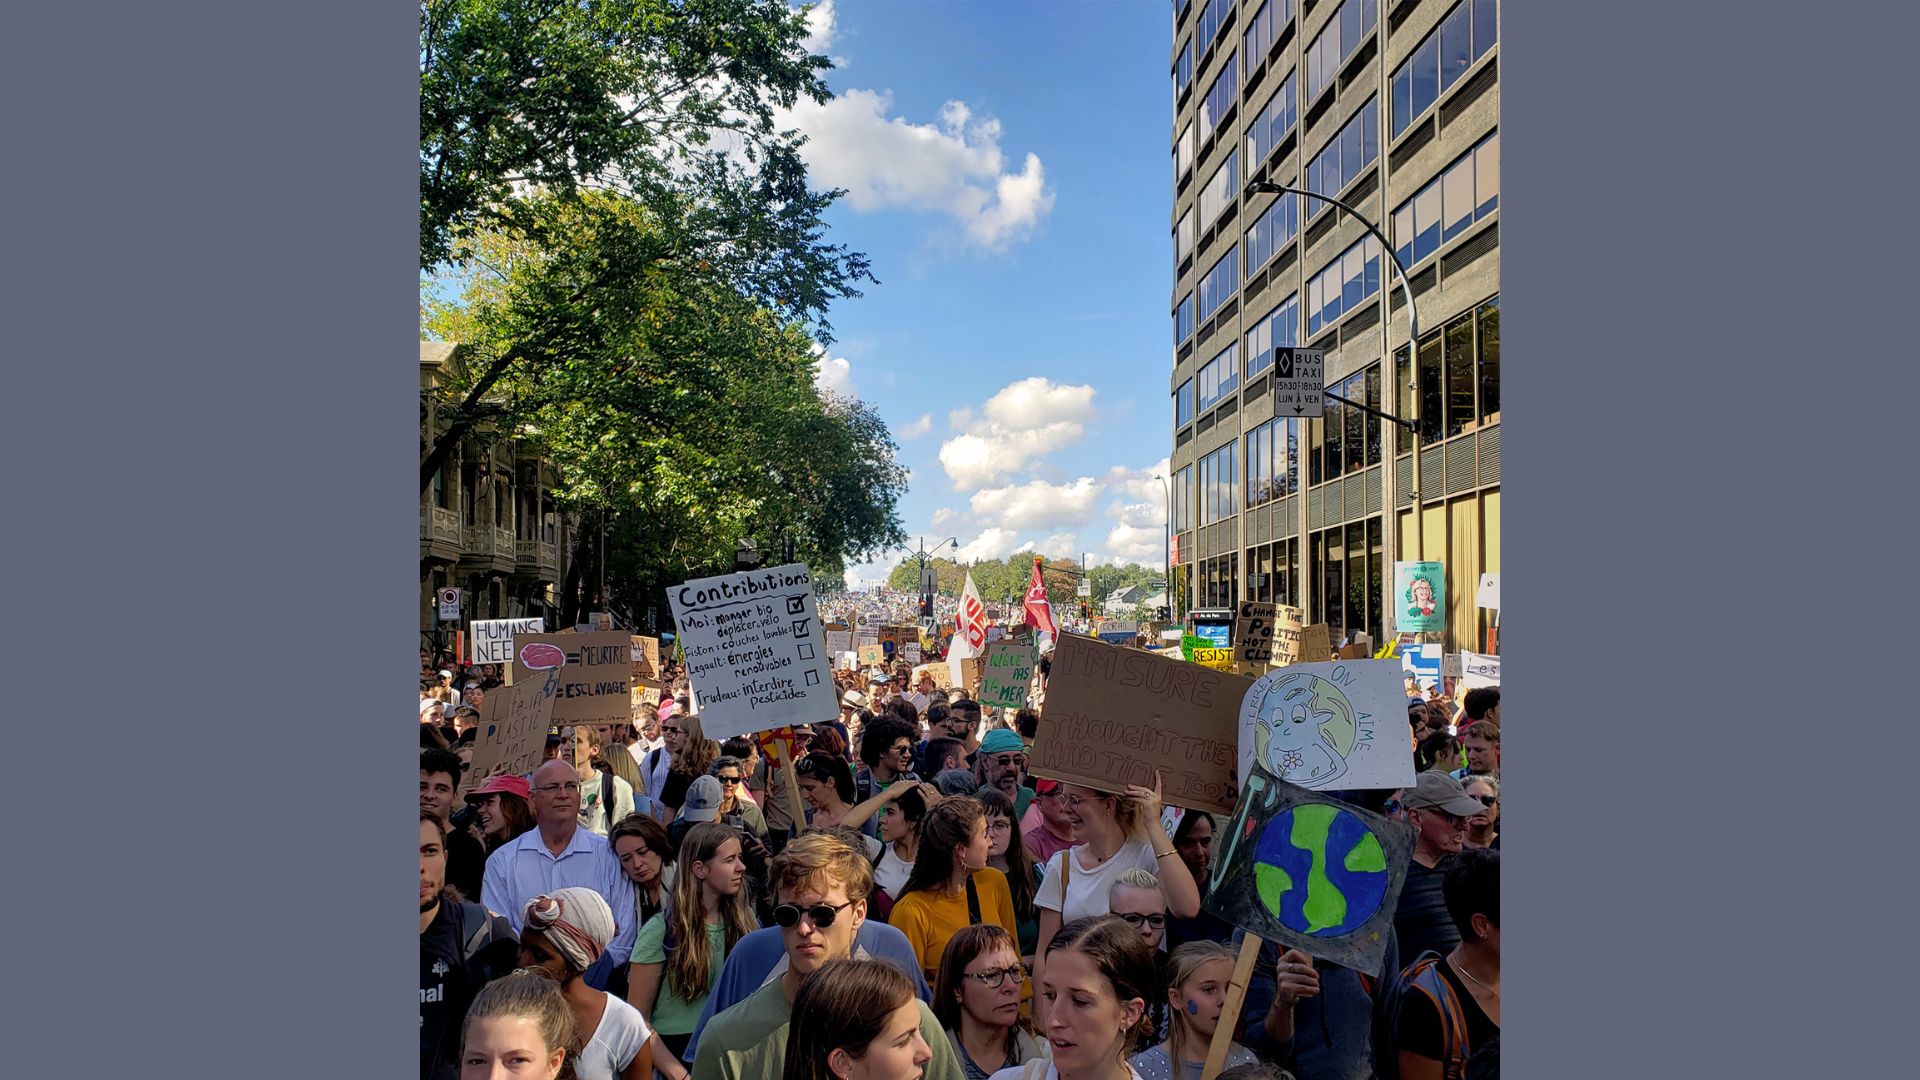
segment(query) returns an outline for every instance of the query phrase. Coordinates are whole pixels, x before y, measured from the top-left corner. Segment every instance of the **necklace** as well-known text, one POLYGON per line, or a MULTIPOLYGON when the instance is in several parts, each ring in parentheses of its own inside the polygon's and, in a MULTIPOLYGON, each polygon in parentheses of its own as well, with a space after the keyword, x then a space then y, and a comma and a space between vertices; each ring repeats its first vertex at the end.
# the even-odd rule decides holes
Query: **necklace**
POLYGON ((1470 981, 1496 998, 1500 996, 1499 990, 1491 987, 1475 977, 1456 959, 1454 966, 1455 970, 1462 974, 1470 981))

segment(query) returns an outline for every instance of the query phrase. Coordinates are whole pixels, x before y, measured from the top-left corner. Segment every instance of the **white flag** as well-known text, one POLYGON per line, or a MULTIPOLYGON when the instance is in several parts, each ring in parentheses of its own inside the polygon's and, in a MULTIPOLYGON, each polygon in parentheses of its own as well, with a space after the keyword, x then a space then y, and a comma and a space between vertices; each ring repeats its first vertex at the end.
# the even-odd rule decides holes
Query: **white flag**
POLYGON ((966 576, 956 620, 956 631, 951 641, 947 657, 949 662, 983 655, 987 640, 986 611, 969 570, 966 576))

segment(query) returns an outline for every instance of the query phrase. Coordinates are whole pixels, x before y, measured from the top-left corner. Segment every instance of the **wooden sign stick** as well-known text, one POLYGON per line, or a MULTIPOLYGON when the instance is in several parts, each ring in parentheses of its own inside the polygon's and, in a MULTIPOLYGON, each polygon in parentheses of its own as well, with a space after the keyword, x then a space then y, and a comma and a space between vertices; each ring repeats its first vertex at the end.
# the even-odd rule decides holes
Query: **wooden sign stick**
POLYGON ((1257 935, 1246 933, 1236 959, 1219 1022, 1211 1040, 1201 1076, 1203 1080, 1214 1080, 1222 1069, 1235 1032, 1254 965, 1264 941, 1257 935))
POLYGON ((788 799, 795 833, 805 832, 807 820, 789 753, 790 740, 775 739, 773 750, 785 780, 785 792, 788 799))

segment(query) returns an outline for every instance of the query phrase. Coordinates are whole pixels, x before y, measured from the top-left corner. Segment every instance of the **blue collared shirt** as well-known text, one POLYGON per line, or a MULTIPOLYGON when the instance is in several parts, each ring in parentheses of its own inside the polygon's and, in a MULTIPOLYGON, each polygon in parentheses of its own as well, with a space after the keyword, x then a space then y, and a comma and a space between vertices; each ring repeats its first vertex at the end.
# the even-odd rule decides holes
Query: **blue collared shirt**
POLYGON ((566 847, 558 857, 549 852, 537 827, 506 843, 488 857, 482 883, 481 904, 507 919, 517 934, 521 932, 526 906, 535 897, 568 887, 583 887, 597 892, 609 903, 617 930, 604 959, 615 967, 627 964, 637 935, 633 886, 621 868, 607 839, 577 825, 566 847))

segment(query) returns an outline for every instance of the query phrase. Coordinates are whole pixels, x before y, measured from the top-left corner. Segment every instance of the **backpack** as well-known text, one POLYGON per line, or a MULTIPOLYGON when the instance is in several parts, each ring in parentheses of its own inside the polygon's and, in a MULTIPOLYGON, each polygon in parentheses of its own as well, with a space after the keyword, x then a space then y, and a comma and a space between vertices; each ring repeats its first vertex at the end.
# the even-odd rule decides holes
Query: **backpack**
MULTIPOLYGON (((477 955, 493 942, 493 918, 483 905, 463 901, 458 903, 455 908, 460 938, 463 942, 462 958, 465 966, 471 970, 477 955)), ((490 981, 490 975, 475 980, 476 987, 490 981)))
MULTIPOLYGON (((1381 1080, 1398 1080, 1399 1019, 1407 994, 1420 993, 1435 1005, 1441 1023, 1443 1076, 1463 1077, 1468 1060, 1465 1012, 1455 993, 1439 970, 1442 954, 1429 949, 1402 971, 1386 977, 1381 1002, 1382 1014, 1375 1026, 1374 1052, 1376 1076, 1381 1080)), ((1497 1046, 1492 1055, 1497 1063, 1497 1046)))

